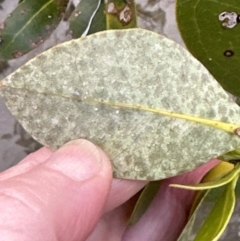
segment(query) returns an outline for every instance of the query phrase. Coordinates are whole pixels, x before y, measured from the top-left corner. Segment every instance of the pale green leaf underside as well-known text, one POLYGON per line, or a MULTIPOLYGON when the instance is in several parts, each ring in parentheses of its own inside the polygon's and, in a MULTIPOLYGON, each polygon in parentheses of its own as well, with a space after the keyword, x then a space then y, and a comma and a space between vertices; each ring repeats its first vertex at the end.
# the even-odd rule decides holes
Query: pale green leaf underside
POLYGON ((240 122, 240 111, 238 106, 230 100, 228 96, 202 65, 196 60, 184 49, 174 42, 155 33, 140 29, 128 29, 102 32, 62 44, 51 49, 33 59, 14 73, 2 81, 1 94, 13 114, 33 137, 43 144, 52 148, 57 148, 69 140, 79 138, 85 138, 92 141, 104 149, 111 159, 116 177, 155 180, 165 178, 194 168, 212 158, 219 156, 240 146, 240 138, 228 132, 208 126, 177 118, 139 109, 133 109, 125 106, 146 106, 153 109, 172 111, 177 113, 236 124, 240 122), (113 106, 105 103, 123 103, 123 106, 113 106))

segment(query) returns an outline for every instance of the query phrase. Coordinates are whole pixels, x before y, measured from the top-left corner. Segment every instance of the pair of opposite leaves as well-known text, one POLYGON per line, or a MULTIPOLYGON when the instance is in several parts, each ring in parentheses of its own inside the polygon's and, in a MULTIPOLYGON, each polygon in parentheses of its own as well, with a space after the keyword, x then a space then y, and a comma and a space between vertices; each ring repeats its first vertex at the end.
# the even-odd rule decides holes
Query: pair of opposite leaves
POLYGON ((204 67, 183 48, 176 43, 164 37, 150 31, 139 29, 129 29, 127 30, 110 30, 67 42, 57 46, 39 55, 0 82, 0 94, 13 114, 27 131, 39 142, 51 148, 57 148, 72 139, 85 138, 100 146, 109 156, 113 164, 115 177, 148 180, 154 180, 161 179, 190 170, 212 158, 219 156, 240 146, 240 138, 233 134, 239 123, 240 109, 230 98, 204 67))

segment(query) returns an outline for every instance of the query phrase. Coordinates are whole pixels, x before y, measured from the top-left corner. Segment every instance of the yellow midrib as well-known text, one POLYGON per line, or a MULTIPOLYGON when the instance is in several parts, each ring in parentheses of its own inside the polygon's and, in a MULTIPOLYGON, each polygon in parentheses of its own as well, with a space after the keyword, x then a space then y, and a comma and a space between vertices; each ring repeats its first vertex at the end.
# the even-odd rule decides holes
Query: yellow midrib
POLYGON ((201 124, 205 125, 219 129, 232 133, 236 134, 236 135, 240 136, 240 134, 236 131, 240 128, 240 124, 235 124, 227 123, 215 120, 208 119, 182 114, 176 113, 172 111, 150 108, 151 107, 136 105, 119 103, 99 101, 94 99, 86 99, 87 102, 91 102, 116 107, 137 110, 145 111, 157 114, 171 117, 175 118, 179 118, 182 119, 201 124))
POLYGON ((55 96, 63 98, 68 99, 84 102, 115 107, 136 110, 144 111, 153 113, 170 117, 175 118, 177 118, 208 126, 215 128, 240 136, 240 124, 235 124, 223 122, 221 121, 208 119, 194 116, 177 113, 170 111, 158 109, 151 108, 146 106, 136 105, 124 103, 111 102, 107 102, 102 100, 98 100, 93 98, 81 98, 73 96, 66 96, 54 94, 47 93, 43 93, 31 90, 24 88, 20 88, 12 87, 4 85, 2 81, 0 81, 0 87, 19 89, 40 94, 55 96))

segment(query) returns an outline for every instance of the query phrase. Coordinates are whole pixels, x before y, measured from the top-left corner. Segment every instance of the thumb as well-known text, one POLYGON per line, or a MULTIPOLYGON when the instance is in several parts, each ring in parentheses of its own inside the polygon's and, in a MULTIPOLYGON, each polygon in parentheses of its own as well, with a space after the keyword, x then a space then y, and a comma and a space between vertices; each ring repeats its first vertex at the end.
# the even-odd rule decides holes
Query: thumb
MULTIPOLYGON (((0 174, 0 215, 0 220, 1 240, 15 240, 30 241, 34 240, 55 241, 55 240, 62 241, 85 240, 93 230, 102 213, 109 191, 112 179, 112 172, 110 163, 106 155, 100 149, 89 142, 84 140, 77 140, 66 144, 54 153, 50 152, 46 155, 46 160, 42 161, 36 161, 41 155, 41 150, 27 157, 27 160, 14 167, 11 176, 11 168, 7 171, 9 178, 2 178, 0 174), (30 168, 28 167, 25 172, 22 166, 31 161, 38 164, 30 168)), ((46 152, 46 148, 42 150, 46 152)))

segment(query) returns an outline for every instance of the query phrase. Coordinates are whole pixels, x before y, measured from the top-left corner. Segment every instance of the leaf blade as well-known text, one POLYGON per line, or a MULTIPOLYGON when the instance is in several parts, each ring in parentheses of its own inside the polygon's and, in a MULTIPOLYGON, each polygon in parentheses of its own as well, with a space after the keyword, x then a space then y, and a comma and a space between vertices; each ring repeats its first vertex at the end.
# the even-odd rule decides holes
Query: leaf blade
POLYGON ((146 211, 149 206, 156 195, 160 187, 161 183, 161 181, 152 181, 154 182, 149 182, 144 188, 139 197, 136 204, 135 205, 131 215, 128 221, 128 225, 131 226, 135 225, 146 211))
MULTIPOLYGON (((215 181, 220 179, 231 172, 234 168, 234 165, 230 163, 223 161, 222 161, 205 174, 201 181, 201 183, 210 182, 215 181)), ((202 197, 205 193, 205 191, 198 191, 195 196, 194 200, 191 207, 190 214, 190 218, 192 214, 198 205, 202 197)), ((221 192, 222 191, 217 188, 215 189, 211 189, 211 192, 209 192, 205 200, 207 201, 212 200, 210 201, 215 201, 218 196, 219 192, 221 192)))
POLYGON ((240 10, 238 1, 234 0, 230 0, 226 3, 224 0, 214 1, 209 0, 199 1, 195 0, 191 1, 178 0, 176 8, 178 26, 184 42, 191 53, 204 64, 220 84, 229 92, 237 96, 240 96, 240 82, 238 77, 240 73, 238 68, 239 64, 238 54, 240 49, 239 48, 238 40, 239 34, 239 24, 233 28, 229 29, 225 28, 221 25, 224 23, 219 20, 219 15, 226 11, 238 13, 240 10), (229 51, 233 53, 233 55, 226 55, 229 51))
POLYGON ((236 199, 234 190, 239 176, 235 176, 233 180, 227 185, 225 191, 217 201, 214 206, 204 223, 197 234, 194 240, 194 241, 209 240, 217 241, 225 229, 230 219, 235 207, 236 199))
POLYGON ((238 176, 240 172, 240 165, 236 165, 236 167, 224 177, 223 178, 208 182, 205 182, 194 185, 188 185, 172 184, 169 186, 174 187, 185 189, 192 190, 204 190, 221 187, 222 186, 227 184, 237 177, 238 176))
MULTIPOLYGON (((178 241, 181 241, 190 240, 189 237, 192 237, 192 234, 196 232, 193 231, 194 223, 195 222, 197 215, 201 212, 199 212, 201 207, 204 202, 208 201, 210 197, 208 196, 213 196, 212 192, 216 193, 213 194, 217 196, 217 199, 216 198, 212 201, 214 201, 218 200, 223 194, 219 192, 214 191, 220 188, 217 188, 215 189, 199 191, 197 193, 192 204, 188 222, 178 239, 178 241)), ((220 163, 208 172, 203 178, 201 182, 208 182, 215 181, 224 176, 233 170, 234 166, 232 164, 225 162, 220 162, 220 163)), ((220 189, 225 188, 226 190, 226 186, 222 187, 220 189)))
POLYGON ((43 42, 52 32, 52 31, 60 21, 62 19, 60 17, 66 6, 66 0, 62 0, 58 1, 54 0, 42 0, 35 2, 30 0, 22 1, 6 20, 4 24, 4 28, 0 30, 0 35, 3 42, 0 46, 0 56, 1 60, 6 60, 19 57, 33 49, 43 42))
POLYGON ((14 115, 17 116, 24 128, 43 144, 52 148, 57 148, 67 141, 77 138, 86 138, 103 148, 111 158, 115 176, 130 179, 157 180, 190 170, 212 158, 234 149, 240 145, 238 137, 224 131, 172 117, 163 116, 145 111, 134 110, 104 105, 100 102, 127 103, 156 109, 165 109, 182 114, 200 116, 207 119, 212 119, 229 123, 237 123, 240 115, 239 107, 232 101, 201 64, 194 59, 187 51, 172 41, 155 33, 140 29, 119 30, 111 30, 68 42, 58 46, 38 56, 13 74, 1 82, 6 86, 0 89, 1 94, 14 115), (100 103, 91 103, 84 100, 95 99, 100 103), (215 146, 216 138, 222 140, 215 146), (55 70, 49 72, 49 66, 55 70), (146 55, 141 54, 144 48, 146 55), (158 61, 154 61, 153 54, 158 61))
MULTIPOLYGON (((104 2, 100 0, 89 1, 87 0, 82 0, 77 6, 76 8, 71 15, 70 20, 69 18, 70 28, 72 30, 72 34, 73 38, 78 38, 82 36, 86 36, 90 30, 92 23, 94 17, 96 16, 97 12, 102 10, 102 5, 104 6, 104 2)), ((99 28, 104 30, 106 25, 106 22, 104 25, 99 28)), ((102 15, 104 15, 103 11, 102 11, 102 15)))
POLYGON ((190 241, 189 237, 191 237, 192 230, 199 210, 202 204, 205 200, 209 192, 209 190, 204 190, 206 191, 201 191, 201 196, 200 196, 197 204, 194 210, 194 211, 191 216, 183 230, 177 240, 178 241, 190 241))

